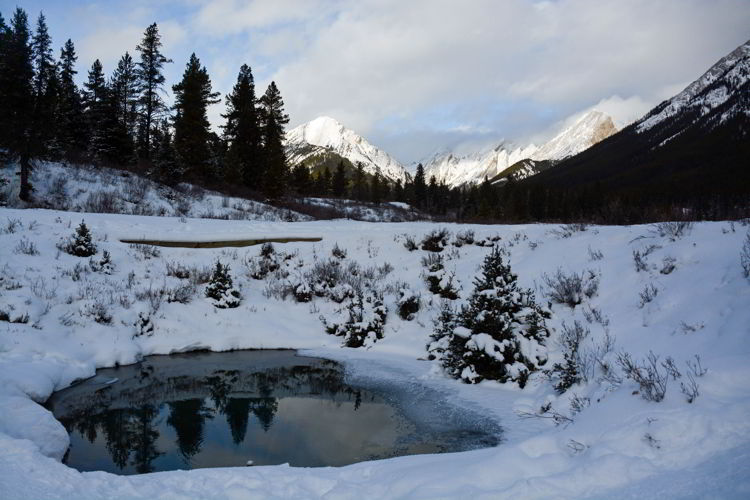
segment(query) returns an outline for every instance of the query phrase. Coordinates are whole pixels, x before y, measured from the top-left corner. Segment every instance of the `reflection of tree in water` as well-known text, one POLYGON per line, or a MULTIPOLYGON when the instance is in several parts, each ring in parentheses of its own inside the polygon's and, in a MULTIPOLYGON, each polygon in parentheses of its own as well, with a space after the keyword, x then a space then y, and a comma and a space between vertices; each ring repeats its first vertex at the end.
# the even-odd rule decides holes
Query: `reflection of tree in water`
MULTIPOLYGON (((218 411, 223 413, 227 402, 227 398, 232 389, 232 384, 220 375, 213 375, 215 376, 206 377, 205 382, 208 387, 210 395, 215 407, 218 411)), ((233 381, 237 381, 235 377, 233 381)))
POLYGON ((168 403, 170 411, 167 423, 175 429, 177 436, 177 442, 180 452, 188 465, 191 457, 200 452, 203 441, 204 426, 206 418, 213 418, 213 414, 210 408, 205 405, 203 399, 191 399, 168 403))
POLYGON ((276 398, 272 398, 250 398, 251 410, 261 423, 261 425, 266 432, 270 429, 275 415, 278 409, 278 402, 276 398))
POLYGON ((251 401, 249 398, 230 398, 224 409, 226 417, 230 430, 234 444, 239 444, 244 441, 246 435, 251 401))
POLYGON ((156 448, 156 442, 159 437, 159 433, 154 427, 159 423, 154 421, 158 415, 158 408, 150 404, 146 404, 139 407, 135 412, 134 431, 132 437, 132 448, 134 453, 131 464, 134 465, 137 472, 142 473, 152 472, 154 469, 152 465, 153 460, 164 454, 156 448))
POLYGON ((105 436, 107 449, 115 465, 121 470, 126 467, 130 453, 131 439, 134 429, 134 418, 131 411, 126 409, 116 409, 105 412, 102 416, 102 429, 105 436))

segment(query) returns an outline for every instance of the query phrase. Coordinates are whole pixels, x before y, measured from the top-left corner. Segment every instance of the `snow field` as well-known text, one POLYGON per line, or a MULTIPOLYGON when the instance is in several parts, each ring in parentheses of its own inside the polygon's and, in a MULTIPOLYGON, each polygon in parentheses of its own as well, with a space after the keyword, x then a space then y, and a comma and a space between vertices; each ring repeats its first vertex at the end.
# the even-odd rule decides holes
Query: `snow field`
MULTIPOLYGON (((749 228, 738 223, 698 223, 673 241, 650 226, 601 227, 564 231, 553 225, 485 226, 368 223, 347 221, 290 222, 244 221, 0 209, 0 311, 8 311, 9 321, 0 321, 0 491, 2 498, 580 498, 670 498, 664 478, 690 476, 696 498, 712 493, 717 469, 732 483, 722 485, 723 498, 742 498, 750 489, 746 474, 750 444, 750 306, 750 283, 742 274, 739 254, 749 228), (64 429, 40 404, 53 392, 104 367, 135 362, 143 356, 207 348, 212 350, 287 347, 343 361, 352 378, 389 377, 436 391, 457 404, 478 409, 498 420, 504 429, 504 442, 500 447, 456 454, 410 456, 337 468, 301 469, 284 466, 180 471, 125 477, 100 472, 80 473, 59 463, 69 443, 64 429), (621 375, 619 384, 598 375, 558 396, 541 373, 534 375, 525 389, 489 382, 469 386, 446 378, 435 363, 423 359, 440 300, 426 289, 421 260, 428 252, 406 250, 404 233, 418 241, 436 227, 446 227, 452 234, 472 228, 477 240, 499 235, 521 286, 534 289, 540 303, 547 299, 543 274, 595 272, 599 280, 598 291, 575 306, 552 304, 549 366, 563 359, 557 340, 564 327, 577 321, 590 331, 585 344, 593 349, 609 334, 615 343, 610 358, 624 351, 641 363, 652 351, 662 361, 671 356, 683 377, 668 380, 663 402, 645 401, 635 383, 621 375), (342 306, 319 296, 304 304, 268 296, 274 278, 252 279, 247 263, 259 255, 260 247, 220 249, 144 248, 118 243, 125 236, 158 235, 165 239, 220 239, 287 235, 324 237, 322 242, 275 245, 275 250, 289 255, 289 277, 300 276, 315 263, 330 258, 334 244, 347 252, 342 262, 391 270, 378 280, 388 311, 383 338, 360 349, 340 348, 341 338, 326 334, 319 316, 334 318, 342 306), (167 265, 202 271, 219 261, 229 265, 234 283, 243 296, 239 308, 217 309, 203 296, 205 284, 168 275, 167 265), (109 250, 114 267, 112 274, 94 271, 88 260, 58 251, 57 242, 71 235, 83 218, 99 251, 109 250), (411 321, 401 320, 396 312, 399 289, 404 285, 421 296, 422 306, 411 321), (700 394, 689 404, 680 386, 696 353, 707 372, 696 379, 700 394), (134 336, 139 313, 150 313, 154 334, 134 336), (168 291, 192 283, 187 304, 167 301, 168 291), (549 416, 553 411, 571 420, 557 425, 549 416), (645 303, 642 294, 648 286, 658 291, 645 303), (634 250, 642 256, 640 270, 635 269, 634 250), (590 400, 576 412, 570 402, 590 400), (110 321, 102 320, 102 305, 110 321)), ((442 253, 446 270, 455 273, 461 302, 469 296, 487 247, 448 245, 442 253)), ((674 498, 685 497, 685 488, 674 487, 674 498)))

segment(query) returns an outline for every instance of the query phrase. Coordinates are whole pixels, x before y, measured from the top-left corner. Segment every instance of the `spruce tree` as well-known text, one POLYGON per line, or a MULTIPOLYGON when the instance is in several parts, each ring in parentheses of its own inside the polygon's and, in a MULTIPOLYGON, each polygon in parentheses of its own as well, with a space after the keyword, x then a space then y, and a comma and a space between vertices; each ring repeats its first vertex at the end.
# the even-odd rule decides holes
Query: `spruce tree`
POLYGON ((34 73, 33 85, 34 105, 31 145, 34 155, 45 156, 50 149, 54 138, 54 115, 57 102, 59 88, 57 74, 57 66, 54 60, 52 52, 51 39, 48 32, 45 16, 40 12, 37 23, 36 30, 31 42, 34 73))
POLYGON ((503 382, 512 381, 524 388, 530 374, 546 363, 547 358, 544 344, 549 332, 544 321, 550 314, 535 303, 533 291, 519 288, 516 276, 503 260, 503 251, 494 246, 490 253, 484 260, 481 273, 474 281, 475 288, 467 304, 455 318, 455 327, 449 328, 444 320, 433 336, 433 341, 427 350, 439 358, 448 374, 467 383, 476 383, 486 379, 503 382))
POLYGON ((211 165, 211 152, 209 147, 210 127, 207 116, 207 106, 218 102, 218 93, 212 92, 211 82, 205 67, 201 67, 200 62, 194 52, 188 62, 182 79, 180 83, 172 87, 175 95, 175 103, 174 108, 176 112, 174 123, 175 132, 174 145, 178 163, 189 179, 211 180, 213 176, 211 165))
POLYGON ((367 180, 364 171, 364 167, 361 162, 357 162, 352 189, 352 194, 355 199, 359 201, 364 201, 367 197, 368 193, 368 189, 367 180))
POLYGON ((97 58, 89 70, 87 80, 84 84, 84 115, 89 133, 88 155, 94 162, 101 163, 107 160, 112 153, 108 139, 109 132, 108 128, 109 98, 106 82, 101 62, 97 58))
POLYGON ((331 192, 332 180, 332 175, 330 170, 328 166, 326 165, 322 173, 321 192, 322 196, 329 196, 331 192))
POLYGON ((162 44, 157 24, 153 23, 145 30, 143 39, 136 49, 140 54, 140 61, 137 65, 137 75, 140 91, 138 102, 138 145, 139 155, 141 159, 148 162, 152 151, 151 136, 152 128, 157 118, 166 108, 161 96, 165 79, 162 72, 164 64, 173 62, 167 58, 160 51, 162 44))
MULTIPOLYGON (((134 152, 137 129, 137 104, 139 89, 138 80, 137 67, 130 54, 127 51, 121 58, 112 76, 111 87, 113 91, 115 108, 116 118, 120 127, 124 128, 129 144, 128 149, 134 152)), ((132 163, 135 158, 131 157, 123 159, 125 163, 132 163)))
POLYGON ((337 165, 336 170, 333 176, 332 183, 332 192, 335 197, 344 197, 346 193, 347 182, 345 168, 343 161, 341 159, 337 165))
POLYGON ((4 107, 2 114, 5 119, 5 134, 6 146, 10 156, 19 158, 21 169, 19 198, 24 201, 30 201, 32 187, 29 179, 31 171, 31 151, 30 138, 32 131, 32 115, 34 107, 32 53, 27 13, 22 9, 16 8, 6 37, 5 48, 5 66, 3 87, 4 107))
POLYGON ((289 116, 285 113, 283 108, 284 104, 276 84, 272 81, 260 101, 261 107, 262 129, 262 140, 263 144, 262 155, 264 166, 264 191, 266 195, 273 199, 281 197, 284 193, 287 181, 288 169, 285 151, 283 145, 285 134, 284 126, 289 122, 289 116))
POLYGON ((417 167, 413 183, 413 194, 412 203, 418 208, 424 208, 426 200, 426 186, 424 168, 420 162, 417 167))
MULTIPOLYGON (((310 194, 311 180, 309 169, 302 163, 295 166, 292 170, 292 184, 297 195, 302 196, 310 194)), ((320 186, 316 186, 316 190, 320 195, 320 186)), ((322 174, 319 174, 317 179, 322 179, 322 174)))
POLYGON ((376 172, 375 175, 372 176, 370 184, 370 201, 377 204, 382 201, 382 192, 380 174, 376 172))
POLYGON ((167 121, 163 120, 160 127, 154 132, 154 139, 157 145, 154 160, 155 175, 158 180, 166 184, 175 184, 178 180, 182 178, 182 174, 178 169, 172 139, 172 135, 167 121))
POLYGON ((226 120, 224 127, 224 139, 229 144, 226 159, 227 171, 231 173, 226 180, 232 182, 242 182, 247 186, 257 191, 261 191, 261 182, 263 178, 263 166, 260 155, 261 143, 259 117, 253 77, 251 69, 248 65, 242 65, 232 92, 226 96, 226 114, 222 115, 226 120))
POLYGON ((205 296, 210 299, 215 308, 235 308, 239 306, 241 301, 241 297, 239 291, 234 288, 229 266, 221 264, 218 260, 214 271, 205 291, 205 296))
MULTIPOLYGON (((6 82, 9 78, 7 67, 7 52, 10 34, 1 12, 0 14, 0 110, 7 110, 6 82)), ((0 147, 6 147, 7 121, 7 117, 4 112, 0 112, 0 147)))
POLYGON ((77 59, 73 42, 69 38, 61 49, 60 58, 60 88, 55 120, 57 127, 56 142, 62 156, 66 160, 76 159, 85 149, 87 144, 86 129, 80 92, 74 80, 77 73, 75 66, 77 59))

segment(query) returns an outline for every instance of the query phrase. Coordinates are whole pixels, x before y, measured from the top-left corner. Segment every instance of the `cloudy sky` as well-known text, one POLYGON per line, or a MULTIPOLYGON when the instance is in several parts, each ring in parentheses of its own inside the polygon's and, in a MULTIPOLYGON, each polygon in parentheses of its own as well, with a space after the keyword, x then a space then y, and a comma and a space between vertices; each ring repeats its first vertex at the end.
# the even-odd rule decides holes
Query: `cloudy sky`
MULTIPOLYGON (((272 79, 282 92, 293 127, 321 115, 332 116, 408 164, 440 149, 507 138, 521 143, 545 140, 579 112, 594 107, 610 113, 620 123, 631 121, 665 98, 675 94, 724 55, 750 38, 750 1, 746 0, 303 0, 149 0, 0 0, 0 11, 7 20, 16 4, 26 9, 34 24, 39 11, 44 11, 56 47, 72 37, 79 54, 79 72, 83 75, 96 57, 101 60, 108 74, 126 49, 132 54, 147 24, 158 22, 166 55, 174 60, 165 72, 170 86, 180 78, 191 51, 196 53, 210 73, 215 89, 224 94, 231 89, 241 63, 251 65, 260 94, 272 79)), ((223 104, 213 106, 209 113, 214 126, 220 123, 223 104)))

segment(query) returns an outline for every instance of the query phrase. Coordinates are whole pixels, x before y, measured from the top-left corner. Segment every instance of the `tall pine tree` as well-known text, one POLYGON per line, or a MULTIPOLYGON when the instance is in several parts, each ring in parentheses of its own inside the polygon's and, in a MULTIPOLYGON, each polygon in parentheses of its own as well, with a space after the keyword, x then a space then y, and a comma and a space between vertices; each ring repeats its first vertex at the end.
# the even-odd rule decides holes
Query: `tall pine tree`
POLYGON ((122 162, 128 164, 133 163, 135 159, 132 154, 134 150, 137 130, 137 104, 139 87, 138 82, 137 66, 127 51, 121 58, 112 76, 111 85, 118 128, 124 129, 126 136, 128 155, 122 162))
POLYGON ((144 162, 149 162, 151 158, 152 144, 151 139, 152 127, 160 115, 166 108, 161 95, 166 77, 162 73, 164 64, 173 62, 167 58, 160 51, 162 44, 157 24, 153 23, 145 30, 143 39, 136 49, 140 54, 140 61, 137 65, 137 74, 140 91, 138 102, 139 123, 138 128, 138 150, 139 156, 144 162))
POLYGON ((210 125, 207 118, 207 106, 219 102, 218 93, 212 91, 211 82, 205 67, 201 67, 198 57, 193 53, 188 62, 181 82, 173 87, 175 98, 174 108, 176 112, 174 123, 175 132, 174 143, 178 163, 189 179, 212 180, 215 173, 211 167, 211 151, 209 147, 210 131, 210 125))
POLYGON ((33 87, 34 99, 34 106, 31 143, 32 155, 46 156, 51 148, 55 133, 54 126, 54 118, 59 89, 57 73, 57 66, 53 58, 51 38, 49 34, 44 13, 39 14, 35 33, 32 39, 32 52, 34 71, 33 87))
POLYGON ((426 185, 424 168, 420 162, 417 167, 413 183, 413 194, 412 203, 418 208, 423 208, 426 203, 426 191, 427 187, 426 185))
POLYGON ((346 195, 347 182, 345 168, 343 161, 344 160, 340 160, 333 175, 332 184, 332 192, 335 197, 342 197, 346 195))
POLYGON ((271 198, 278 198, 283 195, 287 184, 288 168, 283 142, 285 135, 285 126, 289 121, 289 116, 285 113, 283 108, 284 104, 276 84, 272 81, 260 101, 261 107, 263 148, 262 153, 265 174, 264 183, 264 193, 271 198))
POLYGON ((55 122, 57 127, 56 136, 56 143, 63 160, 77 160, 85 150, 87 143, 87 133, 84 118, 80 92, 75 82, 77 54, 73 43, 69 38, 61 49, 60 58, 60 87, 55 122))
POLYGON ((108 127, 109 99, 108 90, 101 62, 97 58, 92 65, 89 71, 87 80, 84 84, 84 114, 89 132, 88 154, 91 159, 97 163, 106 162, 112 154, 108 138, 109 132, 108 127))
POLYGON ((263 178, 263 165, 261 157, 261 140, 259 126, 259 117, 253 77, 249 65, 242 65, 232 92, 226 96, 227 113, 222 116, 227 120, 224 126, 224 138, 228 145, 228 149, 226 157, 227 181, 234 182, 242 182, 247 186, 257 191, 261 190, 261 182, 263 178))

